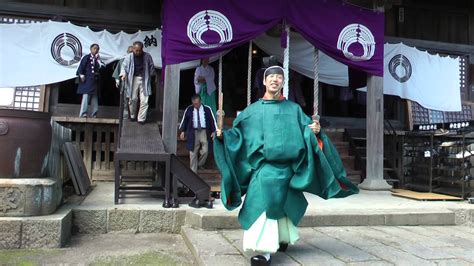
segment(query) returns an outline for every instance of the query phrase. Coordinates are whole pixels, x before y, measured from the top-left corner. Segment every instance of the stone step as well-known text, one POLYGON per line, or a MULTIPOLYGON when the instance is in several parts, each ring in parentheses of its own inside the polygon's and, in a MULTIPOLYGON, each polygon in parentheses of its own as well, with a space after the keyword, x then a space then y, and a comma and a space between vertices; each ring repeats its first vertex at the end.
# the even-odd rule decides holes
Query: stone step
POLYGON ((344 129, 331 129, 329 130, 327 129, 323 132, 333 141, 342 141, 344 137, 344 129))
MULTIPOLYGON (((210 154, 208 157, 204 166, 207 169, 217 170, 217 166, 215 162, 214 157, 210 154)), ((178 156, 179 159, 187 165, 189 165, 190 160, 189 155, 188 153, 187 155, 183 156, 178 156)))
MULTIPOLYGON (((411 210, 391 209, 385 209, 383 210, 372 210, 369 212, 362 212, 359 210, 340 210, 336 212, 320 211, 308 211, 300 222, 299 227, 334 226, 406 226, 410 225, 414 226, 427 225, 455 225, 455 212, 446 210, 437 210, 415 209, 411 210)), ((239 229, 240 225, 237 219, 238 212, 235 211, 231 212, 224 210, 189 210, 186 215, 186 224, 199 229, 206 230, 229 229, 239 229)))
POLYGON ((349 155, 350 147, 349 149, 349 144, 348 142, 336 141, 331 143, 334 145, 338 152, 340 156, 342 156, 349 155))
POLYGON ((346 169, 347 178, 354 184, 356 184, 356 185, 361 183, 362 173, 362 171, 358 170, 350 169, 346 169))
POLYGON ((72 212, 69 206, 63 206, 53 214, 41 216, 21 217, 0 217, 0 250, 5 249, 26 249, 49 248, 60 248, 65 246, 70 240, 72 223, 72 212))
POLYGON ((345 168, 348 169, 355 169, 355 156, 347 155, 341 155, 341 159, 345 168))
POLYGON ((181 234, 186 244, 198 263, 198 265, 248 265, 248 260, 244 258, 238 248, 236 247, 218 231, 208 232, 210 231, 204 231, 184 226, 181 231, 181 234))
POLYGON ((353 137, 351 138, 355 141, 362 142, 366 142, 367 141, 366 137, 353 137))

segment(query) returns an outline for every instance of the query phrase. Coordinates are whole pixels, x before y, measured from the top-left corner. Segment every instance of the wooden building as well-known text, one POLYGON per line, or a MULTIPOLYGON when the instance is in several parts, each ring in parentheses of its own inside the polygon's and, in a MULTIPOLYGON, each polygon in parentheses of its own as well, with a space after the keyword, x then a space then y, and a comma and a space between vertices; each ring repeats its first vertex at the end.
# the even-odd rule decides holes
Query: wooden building
MULTIPOLYGON (((402 41, 406 44, 429 52, 462 57, 466 63, 464 78, 465 82, 461 92, 463 103, 469 105, 474 104, 474 73, 473 69, 474 61, 474 2, 470 0, 447 1, 441 0, 345 0, 350 4, 354 4, 364 8, 385 9, 385 29, 386 41, 393 43, 402 41)), ((104 0, 90 1, 68 0, 18 0, 14 1, 0 0, 0 22, 5 23, 20 23, 50 20, 65 21, 99 30, 106 29, 112 32, 122 31, 130 32, 159 28, 161 24, 162 1, 128 0, 104 0)), ((113 90, 113 85, 103 89, 107 91, 109 97, 101 103, 101 117, 97 119, 84 119, 76 117, 79 101, 72 90, 75 86, 70 80, 62 83, 39 86, 35 88, 17 88, 17 90, 32 90, 39 93, 38 105, 31 105, 33 109, 51 112, 57 121, 73 129, 73 138, 80 143, 88 171, 94 180, 110 180, 113 176, 113 156, 117 140, 118 92, 113 90)), ((344 114, 324 107, 324 101, 337 99, 337 94, 331 95, 325 91, 338 88, 327 88, 321 94, 322 109, 321 114, 331 127, 339 129, 356 129, 366 131, 365 106, 353 104, 356 110, 350 114, 344 114)), ((409 130, 411 125, 410 102, 395 96, 384 96, 385 118, 390 121, 396 131, 409 130)), ((180 80, 179 101, 181 110, 187 104, 192 86, 192 71, 183 71, 180 80)), ((161 113, 163 109, 163 88, 157 83, 153 106, 155 112, 161 113)), ((248 48, 236 48, 227 59, 229 64, 248 48)), ((399 161, 394 167, 397 171, 391 178, 400 180, 401 168, 399 161)), ((229 113, 235 112, 245 105, 244 96, 241 103, 236 103, 229 113)), ((246 64, 236 64, 235 71, 246 72, 246 64)), ((236 83, 245 85, 247 76, 243 75, 241 79, 237 78, 236 83)), ((138 170, 147 168, 141 163, 130 167, 138 170)), ((356 154, 356 163, 365 164, 363 156, 359 156, 359 162, 356 154)), ((256 56, 261 56, 258 50, 256 56)))

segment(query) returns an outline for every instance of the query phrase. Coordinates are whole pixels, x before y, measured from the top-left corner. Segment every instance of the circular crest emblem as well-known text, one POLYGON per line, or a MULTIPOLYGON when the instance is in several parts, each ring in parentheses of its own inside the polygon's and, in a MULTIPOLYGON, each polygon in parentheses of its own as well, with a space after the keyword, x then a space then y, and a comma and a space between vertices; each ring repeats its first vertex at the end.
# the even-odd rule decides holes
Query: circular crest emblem
POLYGON ((353 61, 365 61, 369 60, 373 57, 375 50, 375 40, 373 35, 368 28, 361 24, 351 24, 342 29, 339 35, 337 45, 337 49, 341 50, 346 58, 353 61), (360 44, 363 50, 363 54, 359 56, 348 50, 354 44, 360 44))
POLYGON ((57 36, 53 41, 51 45, 51 54, 54 60, 60 64, 65 66, 69 66, 79 62, 82 57, 82 46, 80 41, 77 37, 72 34, 68 33, 62 33, 57 36), (67 46, 72 50, 73 54, 72 59, 66 59, 63 57, 62 50, 67 46))
POLYGON ((5 135, 7 134, 9 129, 8 125, 6 121, 0 121, 0 136, 5 135))
POLYGON ((222 45, 231 41, 233 37, 232 26, 229 20, 221 13, 217 11, 213 10, 203 10, 194 15, 189 21, 187 27, 187 35, 193 44, 201 48, 206 49, 214 48, 222 46, 222 45), (216 32, 220 39, 208 41, 203 40, 203 34, 209 31, 216 32))
POLYGON ((401 54, 398 54, 393 57, 389 62, 388 67, 390 73, 394 79, 401 83, 403 83, 409 80, 411 76, 412 72, 412 67, 410 62, 407 57, 401 54))

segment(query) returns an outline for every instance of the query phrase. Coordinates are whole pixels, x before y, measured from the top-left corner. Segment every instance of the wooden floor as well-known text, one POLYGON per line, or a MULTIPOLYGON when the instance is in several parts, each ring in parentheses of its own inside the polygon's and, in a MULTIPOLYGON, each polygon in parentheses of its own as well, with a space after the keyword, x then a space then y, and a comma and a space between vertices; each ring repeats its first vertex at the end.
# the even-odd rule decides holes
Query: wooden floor
POLYGON ((392 195, 394 196, 423 201, 459 201, 463 200, 462 198, 441 194, 425 192, 419 192, 401 189, 394 189, 390 191, 392 191, 392 195))

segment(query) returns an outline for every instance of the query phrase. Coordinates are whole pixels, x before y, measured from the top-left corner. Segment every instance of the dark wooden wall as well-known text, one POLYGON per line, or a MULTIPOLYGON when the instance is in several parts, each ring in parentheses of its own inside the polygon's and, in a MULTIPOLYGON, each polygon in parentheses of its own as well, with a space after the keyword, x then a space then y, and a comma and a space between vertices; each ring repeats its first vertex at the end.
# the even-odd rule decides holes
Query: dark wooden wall
POLYGON ((474 44, 474 1, 470 0, 455 0, 451 1, 441 0, 395 0, 390 9, 386 10, 386 35, 407 38, 441 42, 459 44, 474 44))
POLYGON ((149 30, 161 27, 161 12, 163 0, 145 1, 147 0, 88 0, 86 1, 78 0, 0 0, 0 15, 42 19, 47 20, 70 21, 75 24, 89 26, 93 29, 106 29, 113 32, 122 30, 130 32, 135 32, 138 30, 149 30))
POLYGON ((468 85, 462 88, 462 100, 469 101, 474 101, 474 56, 474 0, 455 0, 451 1, 441 0, 393 0, 390 8, 386 9, 386 23, 385 28, 386 40, 394 39, 390 37, 402 38, 403 42, 409 45, 435 53, 454 55, 461 56, 468 62, 466 79, 468 85))

